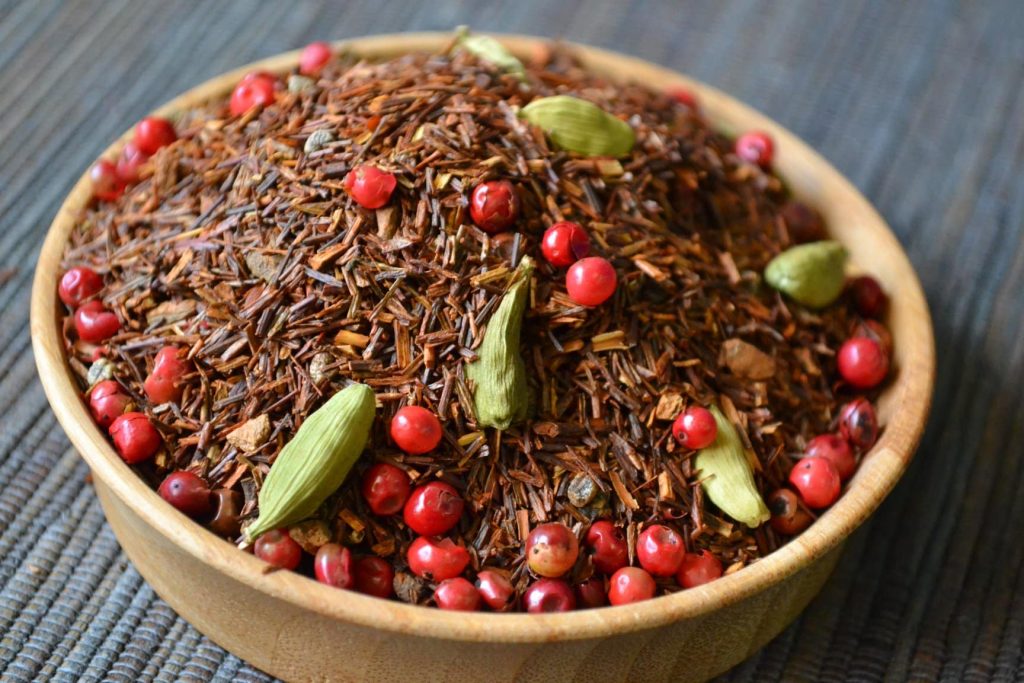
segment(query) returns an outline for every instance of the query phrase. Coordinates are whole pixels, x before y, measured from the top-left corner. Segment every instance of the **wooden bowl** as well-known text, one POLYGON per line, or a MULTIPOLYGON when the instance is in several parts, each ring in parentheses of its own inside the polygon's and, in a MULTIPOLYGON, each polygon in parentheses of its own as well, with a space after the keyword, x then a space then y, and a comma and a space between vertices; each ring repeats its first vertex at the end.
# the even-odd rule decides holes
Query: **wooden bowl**
MULTIPOLYGON (((896 375, 877 406, 885 430, 839 501, 807 531, 765 559, 711 584, 628 606, 547 615, 456 613, 418 607, 331 588, 292 572, 265 573, 265 564, 196 524, 167 504, 123 463, 93 421, 68 368, 59 332, 57 288, 62 252, 76 216, 91 196, 90 180, 84 174, 58 212, 44 243, 33 286, 31 328, 37 365, 50 404, 74 445, 93 470, 93 482, 107 517, 126 553, 161 597, 209 638, 266 672, 291 680, 445 680, 450 681, 559 680, 701 680, 726 670, 755 652, 788 625, 817 593, 836 564, 843 540, 875 510, 908 465, 926 423, 934 379, 934 347, 928 307, 910 262, 881 217, 847 180, 799 139, 769 119, 716 90, 648 62, 593 48, 574 46, 586 66, 619 81, 636 80, 657 89, 682 84, 696 92, 709 120, 727 130, 763 129, 777 141, 777 168, 797 196, 822 211, 833 235, 848 247, 853 264, 875 275, 893 297, 888 322, 893 335, 896 375)), ((156 113, 166 114, 226 95, 250 69, 284 72, 297 63, 297 51, 256 63, 214 79, 169 102, 156 113)), ((367 58, 387 58, 404 52, 441 49, 450 34, 401 34, 355 39, 337 45, 367 58)), ((515 52, 525 55, 548 41, 509 35, 502 40, 515 52)), ((106 152, 116 153, 128 134, 106 152)))

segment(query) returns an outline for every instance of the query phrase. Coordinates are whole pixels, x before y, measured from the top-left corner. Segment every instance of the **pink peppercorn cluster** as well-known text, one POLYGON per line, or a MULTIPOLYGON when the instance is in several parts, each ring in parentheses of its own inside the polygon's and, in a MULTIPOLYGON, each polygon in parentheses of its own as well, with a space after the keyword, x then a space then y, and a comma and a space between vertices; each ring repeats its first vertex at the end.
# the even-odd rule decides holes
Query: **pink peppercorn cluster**
POLYGON ((123 194, 127 187, 140 179, 140 168, 155 154, 162 148, 177 140, 177 134, 172 123, 164 117, 150 116, 141 120, 135 127, 133 139, 125 144, 117 161, 103 159, 96 162, 90 170, 89 174, 95 198, 102 201, 116 201, 123 194))

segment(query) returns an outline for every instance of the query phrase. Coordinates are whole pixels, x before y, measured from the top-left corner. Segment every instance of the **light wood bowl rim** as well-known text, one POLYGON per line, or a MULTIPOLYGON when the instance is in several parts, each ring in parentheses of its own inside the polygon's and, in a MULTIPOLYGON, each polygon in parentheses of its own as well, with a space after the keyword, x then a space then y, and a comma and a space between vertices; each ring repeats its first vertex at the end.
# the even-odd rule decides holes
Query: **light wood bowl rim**
MULTIPOLYGON (((90 195, 88 174, 83 174, 57 213, 42 248, 34 280, 31 304, 31 329, 38 370, 48 400, 71 441, 98 477, 151 527, 197 559, 262 593, 330 618, 395 633, 478 642, 538 642, 592 638, 652 628, 680 620, 699 617, 749 597, 787 579, 839 544, 874 511, 903 473, 925 428, 934 382, 934 344, 926 300, 912 267, 886 223, 849 182, 798 138, 762 114, 711 87, 649 62, 598 48, 571 44, 591 68, 621 77, 625 75, 655 87, 676 84, 694 89, 709 120, 769 131, 777 141, 779 171, 785 178, 787 167, 802 164, 821 176, 824 196, 840 196, 866 217, 871 240, 891 262, 901 288, 892 305, 913 311, 914 320, 895 341, 903 367, 884 399, 891 417, 881 439, 841 499, 806 532, 761 561, 710 584, 633 605, 549 615, 454 613, 372 598, 352 591, 336 590, 293 572, 264 573, 267 565, 201 527, 168 505, 123 463, 91 419, 65 361, 57 320, 56 280, 64 244, 77 214, 90 195)), ((225 94, 245 73, 257 69, 283 73, 297 64, 297 50, 252 63, 210 80, 163 105, 155 113, 166 115, 225 94)), ((410 33, 379 35, 336 42, 335 46, 372 58, 439 48, 452 38, 450 33, 410 33)), ((551 40, 526 36, 494 34, 520 55, 551 40)), ((130 130, 103 154, 112 157, 130 134, 130 130)))

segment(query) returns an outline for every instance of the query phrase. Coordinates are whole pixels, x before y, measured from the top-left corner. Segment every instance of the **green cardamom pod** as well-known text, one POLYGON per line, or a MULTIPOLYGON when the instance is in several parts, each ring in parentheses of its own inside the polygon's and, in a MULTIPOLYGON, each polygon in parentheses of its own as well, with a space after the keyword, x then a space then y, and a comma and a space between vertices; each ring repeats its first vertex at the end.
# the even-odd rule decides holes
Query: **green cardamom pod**
POLYGON ((741 440, 733 425, 715 405, 710 408, 717 425, 717 437, 711 445, 698 451, 695 460, 695 467, 700 471, 701 483, 710 500, 715 503, 722 512, 751 528, 755 528, 770 518, 770 514, 756 486, 752 470, 741 440))
POLYGON ((299 522, 315 513, 324 500, 338 489, 364 449, 374 420, 376 407, 374 391, 366 385, 355 383, 337 393, 304 421, 293 437, 281 451, 264 481, 258 495, 259 517, 245 529, 246 539, 251 540, 270 530, 299 522))
POLYGON ((506 429, 513 423, 524 420, 528 415, 529 393, 525 364, 519 351, 521 330, 528 299, 529 288, 534 265, 530 257, 524 257, 514 274, 512 283, 488 323, 483 340, 478 350, 478 359, 466 366, 466 374, 474 383, 474 406, 478 425, 506 429))
POLYGON ((822 308, 834 302, 842 292, 845 279, 844 268, 847 252, 840 243, 833 241, 820 241, 789 248, 771 260, 765 269, 764 276, 769 285, 786 294, 799 303, 815 308, 822 308))
POLYGON ((629 154, 635 144, 635 134, 629 124, 610 114, 591 102, 567 95, 559 95, 534 99, 519 112, 521 117, 544 130, 559 148, 593 157, 621 157, 629 154))
POLYGON ((481 35, 471 35, 466 27, 460 27, 456 30, 459 37, 456 45, 472 54, 478 58, 491 64, 503 71, 516 75, 521 80, 525 80, 526 72, 522 62, 517 58, 499 41, 489 36, 481 35))

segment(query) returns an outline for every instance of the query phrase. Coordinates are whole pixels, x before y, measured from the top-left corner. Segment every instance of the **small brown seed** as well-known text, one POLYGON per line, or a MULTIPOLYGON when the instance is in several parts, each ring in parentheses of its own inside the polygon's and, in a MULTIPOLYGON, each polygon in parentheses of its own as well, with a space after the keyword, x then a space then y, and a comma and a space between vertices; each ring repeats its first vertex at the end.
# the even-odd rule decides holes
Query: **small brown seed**
POLYGON ((244 503, 244 496, 238 491, 227 489, 218 489, 212 492, 214 503, 214 514, 209 524, 211 530, 224 537, 233 538, 239 536, 241 524, 240 512, 244 503))

